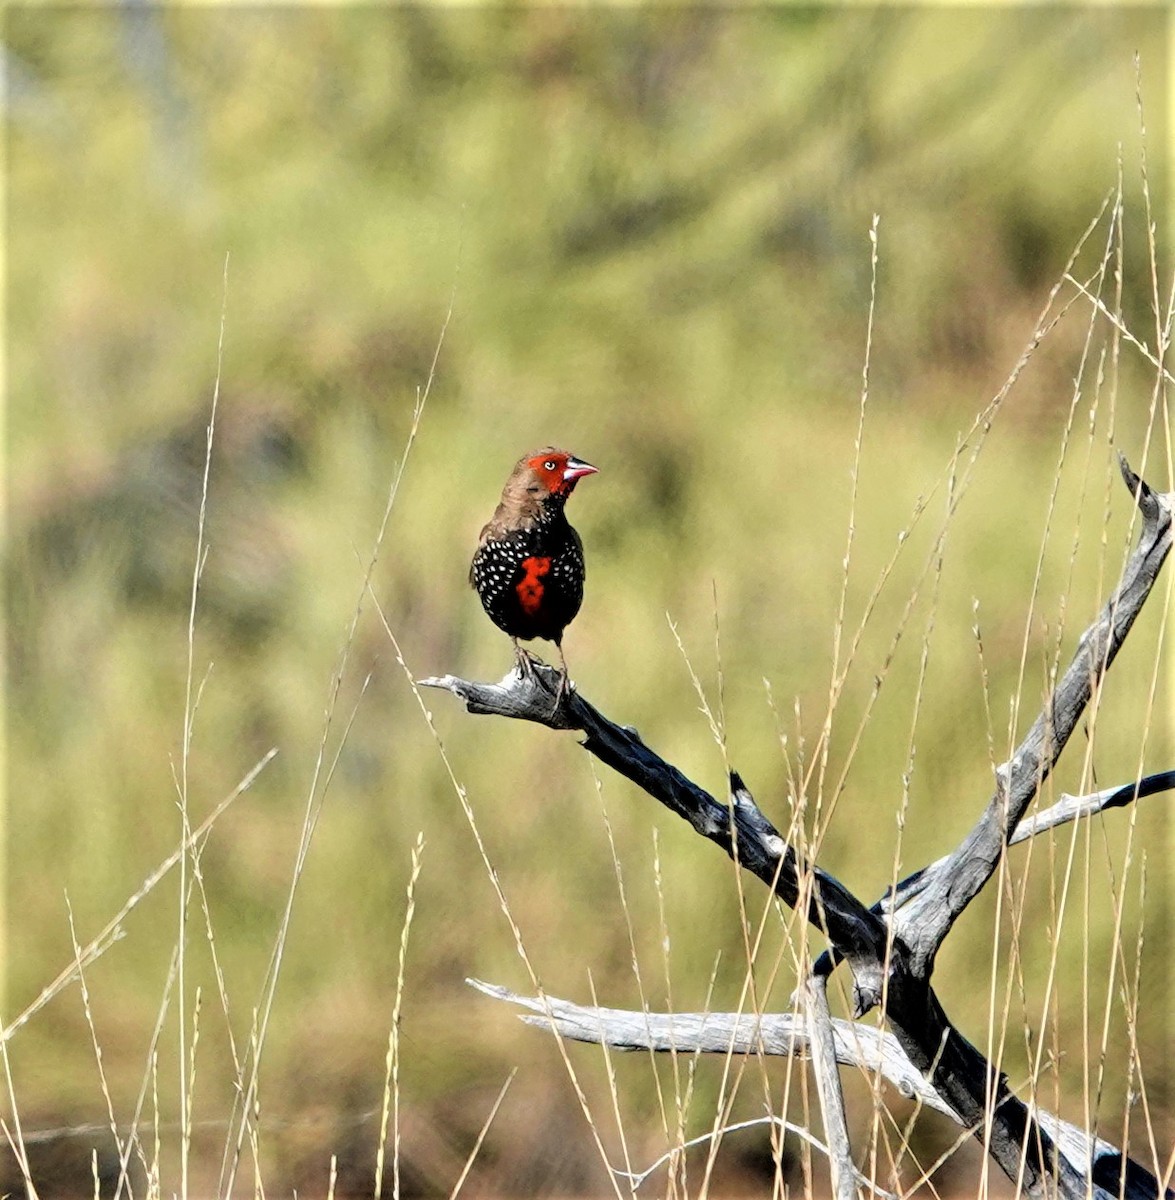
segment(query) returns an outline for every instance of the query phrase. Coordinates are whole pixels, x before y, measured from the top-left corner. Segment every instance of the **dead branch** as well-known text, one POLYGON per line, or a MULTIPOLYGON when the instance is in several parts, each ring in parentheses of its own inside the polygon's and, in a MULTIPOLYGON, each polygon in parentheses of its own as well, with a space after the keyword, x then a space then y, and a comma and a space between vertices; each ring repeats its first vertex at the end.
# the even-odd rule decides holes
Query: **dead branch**
MULTIPOLYGON (((651 1013, 579 1005, 547 995, 539 999, 522 996, 499 986, 472 979, 467 983, 493 998, 517 1005, 536 1015, 521 1015, 521 1021, 574 1040, 609 1046, 613 1050, 746 1055, 799 1056, 811 1053, 807 1022, 797 1014, 707 1013, 651 1013)), ((904 1054, 896 1038, 885 1031, 843 1019, 830 1018, 836 1063, 882 1077, 904 1097, 960 1123, 957 1116, 904 1054)), ((1033 1108, 1033 1116, 1048 1133, 1075 1172, 1088 1173, 1094 1200, 1122 1196, 1154 1199, 1158 1194, 1157 1180, 1124 1157, 1116 1146, 1046 1111, 1033 1108), (1125 1167, 1128 1188, 1120 1193, 1119 1182, 1125 1167)))
POLYGON ((514 671, 497 684, 479 683, 450 676, 420 680, 421 685, 447 689, 462 698, 470 712, 526 719, 558 729, 578 728, 585 733, 584 747, 660 801, 768 885, 793 908, 804 904, 804 918, 823 932, 852 969, 858 1016, 880 1001, 883 974, 889 970, 886 1017, 910 1062, 927 1076, 963 1125, 981 1131, 991 1098, 995 1099, 987 1150, 1011 1179, 1019 1181, 1025 1195, 1045 1197, 1050 1179, 1062 1195, 1077 1200, 1088 1192, 1083 1176, 1059 1155, 1049 1135, 1032 1120, 1029 1108, 1012 1093, 1003 1074, 989 1084, 992 1066, 951 1024, 929 984, 909 971, 900 939, 889 945, 884 920, 864 907, 836 878, 805 864, 760 811, 740 778, 732 772, 730 804, 723 805, 644 744, 634 730, 615 725, 573 690, 556 700, 559 676, 553 668, 538 666, 531 680, 514 671))
MULTIPOLYGON (((491 997, 526 1009, 535 1015, 520 1016, 521 1021, 585 1043, 606 1045, 615 1050, 774 1056, 783 1057, 809 1054, 809 1031, 803 1018, 793 1013, 766 1014, 744 1013, 659 1013, 580 1005, 545 994, 541 999, 522 996, 500 986, 469 978, 468 984, 491 997)), ((831 1017, 834 1053, 838 1064, 880 1074, 898 1090, 900 1094, 957 1121, 957 1117, 908 1060, 894 1036, 872 1026, 831 1017)))
MULTIPOLYGON (((1122 472, 1143 515, 1143 530, 1113 598, 1080 640, 1077 655, 1019 749, 999 773, 999 786, 981 821, 907 908, 893 917, 897 933, 891 940, 884 916, 865 907, 841 882, 799 856, 760 810, 737 774, 730 775, 730 801, 723 805, 644 744, 635 730, 612 723, 575 691, 559 695, 557 672, 541 666, 530 679, 513 672, 497 684, 476 683, 451 676, 421 680, 422 685, 448 689, 465 701, 469 712, 531 720, 555 729, 576 729, 585 733, 584 747, 692 825, 826 934, 835 955, 846 960, 852 969, 857 1016, 879 1002, 886 981, 886 1018, 901 1049, 964 1126, 978 1131, 991 1155, 1027 1196, 1087 1196, 1100 1162, 1076 1166, 982 1054, 951 1024, 929 982, 937 949, 957 917, 985 884, 1040 784, 1052 768, 1150 592, 1171 545, 1172 498, 1155 494, 1122 460, 1122 472)), ((1159 1185, 1140 1165, 1127 1161, 1126 1174, 1140 1189, 1127 1195, 1157 1197, 1159 1185)))
POLYGON ((925 886, 894 918, 897 932, 910 950, 909 966, 919 978, 929 978, 936 952, 954 923, 991 877, 1026 809, 1057 762, 1091 698, 1117 654, 1154 585, 1171 547, 1175 495, 1156 493, 1131 470, 1124 457, 1120 456, 1121 473, 1142 515, 1142 529, 1138 543, 1129 558, 1116 591, 1080 639, 1075 657, 1012 758, 997 770, 997 787, 978 823, 925 886))
POLYGON ((833 1192, 838 1200, 856 1200, 855 1176, 856 1172, 852 1157, 842 1086, 838 1069, 835 1041, 825 979, 810 975, 803 983, 802 998, 810 1052, 827 1145, 833 1192))
POLYGON ((817 868, 804 863, 757 806, 737 773, 731 773, 731 802, 721 803, 650 749, 633 728, 616 725, 573 690, 557 698, 559 673, 544 664, 535 664, 533 678, 513 670, 497 684, 468 681, 451 675, 421 679, 419 685, 447 689, 462 699, 470 713, 529 720, 554 729, 575 729, 585 733, 583 747, 646 791, 770 887, 792 908, 805 903, 805 917, 824 932, 852 966, 860 1011, 866 1011, 880 1000, 887 933, 884 922, 865 908, 838 880, 817 868))
MULTIPOLYGON (((1060 800, 1050 807, 1022 820, 1007 843, 1010 848, 1052 829, 1114 809, 1125 807, 1141 799, 1175 789, 1175 771, 1165 771, 1146 776, 1140 780, 1080 796, 1063 793, 1060 800)), ((945 855, 933 863, 910 874, 878 900, 870 910, 885 916, 903 906, 929 886, 935 875, 948 865, 951 856, 945 855)), ((830 974, 839 960, 834 951, 830 949, 823 952, 813 965, 812 972, 818 976, 830 974)))

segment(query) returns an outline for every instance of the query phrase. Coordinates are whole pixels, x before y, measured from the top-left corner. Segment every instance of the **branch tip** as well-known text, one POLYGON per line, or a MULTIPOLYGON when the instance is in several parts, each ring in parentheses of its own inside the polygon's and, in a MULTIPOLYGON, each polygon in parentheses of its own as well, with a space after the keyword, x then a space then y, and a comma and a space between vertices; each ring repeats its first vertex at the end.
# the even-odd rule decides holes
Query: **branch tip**
POLYGON ((1160 505, 1159 498, 1147 482, 1132 470, 1124 454, 1118 451, 1119 467, 1124 481, 1136 504, 1145 517, 1152 520, 1157 517, 1160 505))

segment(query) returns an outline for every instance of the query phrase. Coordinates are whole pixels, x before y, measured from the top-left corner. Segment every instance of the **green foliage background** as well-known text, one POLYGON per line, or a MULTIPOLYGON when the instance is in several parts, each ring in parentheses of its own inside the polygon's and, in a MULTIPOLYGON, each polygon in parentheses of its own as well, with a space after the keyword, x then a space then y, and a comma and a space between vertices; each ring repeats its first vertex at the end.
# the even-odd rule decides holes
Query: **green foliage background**
MULTIPOLYGON (((1092 418, 1086 377, 1034 611, 1028 605, 1089 312, 1079 303, 1042 346, 1000 412, 945 548, 921 708, 914 701, 932 588, 926 584, 859 746, 854 735, 943 514, 949 454, 1013 367, 1072 248, 1122 171, 1127 215, 1124 315, 1153 344, 1133 52, 1142 49, 1152 199, 1161 212, 1165 20, 1160 9, 49 9, 10 6, 3 18, 8 78, 8 1014, 18 1013, 72 956, 63 889, 85 941, 180 838, 172 775, 182 744, 188 596, 227 253, 224 359, 195 657, 201 696, 190 767, 195 814, 208 810, 271 745, 280 757, 215 829, 202 861, 239 1039, 246 1036, 292 869, 329 691, 389 488, 451 299, 452 321, 376 572, 375 589, 412 672, 498 677, 510 653, 464 583, 473 542, 513 459, 536 444, 561 443, 602 467, 571 505, 589 553, 588 601, 566 644, 580 690, 704 785, 721 790, 724 768, 666 621, 669 613, 727 730, 729 755, 770 815, 788 820, 788 769, 815 744, 827 704, 869 303, 871 218, 881 214, 878 304, 847 613, 851 632, 918 499, 938 487, 873 612, 833 726, 828 787, 846 773, 820 863, 871 900, 892 876, 905 774, 904 871, 943 853, 975 819, 1006 746, 1023 645, 1027 646, 1019 731, 1033 718, 1060 638, 1062 661, 1116 574, 1130 513, 1110 449, 1141 463, 1154 377, 1128 347, 1092 418), (986 717, 972 602, 977 600, 992 718, 986 717)), ((434 742, 369 603, 359 625, 328 745, 355 709, 297 897, 262 1082, 269 1189, 324 1189, 329 1153, 339 1153, 343 1183, 368 1190, 411 844, 426 839, 404 1014, 405 1155, 412 1189, 445 1192, 510 1066, 523 1065, 483 1163, 491 1187, 525 1193, 606 1187, 555 1048, 462 985, 466 975, 528 986, 434 742)), ((545 988, 620 1006, 640 1003, 600 802, 618 842, 648 1003, 666 1003, 652 832, 657 833, 675 1006, 700 1008, 719 952, 713 1006, 734 1005, 744 971, 736 894, 727 865, 619 779, 599 778, 569 737, 468 718, 442 696, 429 701, 545 988)), ((1019 1084, 1028 1071, 1022 1024, 1064 1053, 1041 1096, 1082 1120, 1082 977, 1090 979, 1091 1029, 1112 1009, 1102 1129, 1120 1138, 1129 1040, 1119 994, 1107 995, 1114 889, 1126 883, 1125 946, 1146 932, 1138 1035, 1152 1116, 1171 1140, 1170 882, 1151 869, 1140 910, 1141 849, 1160 859, 1171 829, 1160 798, 1080 833, 1075 883, 1090 912, 1072 900, 1060 936, 1060 986, 1041 1010, 1068 832, 1008 886, 1026 898, 1006 1069, 1019 1084)), ((119 1117, 133 1105, 178 926, 175 883, 141 908, 88 980, 119 1117)), ((9 1047, 26 1127, 106 1119, 77 989, 55 1000, 9 1047)), ((1113 672, 1090 762, 1102 786, 1173 765, 1168 690, 1148 705, 1163 616, 1157 595, 1113 672)), ((944 951, 939 978, 947 1011, 985 1044, 995 895, 971 912, 944 951)), ((188 985, 204 984, 195 1116, 215 1123, 231 1104, 231 1069, 200 922, 193 924, 188 985)), ((647 1062, 619 1064, 633 1145, 651 1158, 661 1147, 647 1062)), ((164 1119, 176 1115, 175 1014, 159 1067, 164 1119)), ((1075 744, 1047 795, 1094 786, 1075 744)), ((719 1075, 703 1065, 694 1123, 705 1128, 719 1075)), ((593 1097, 606 1085, 591 1051, 573 1052, 593 1097)), ((214 1179, 223 1131, 196 1144, 214 1179)), ((1170 487, 1157 434, 1147 475, 1170 487)), ((783 969, 768 1002, 785 1007, 794 978, 783 969)), ((55 1147, 88 1165, 88 1141, 55 1147)))

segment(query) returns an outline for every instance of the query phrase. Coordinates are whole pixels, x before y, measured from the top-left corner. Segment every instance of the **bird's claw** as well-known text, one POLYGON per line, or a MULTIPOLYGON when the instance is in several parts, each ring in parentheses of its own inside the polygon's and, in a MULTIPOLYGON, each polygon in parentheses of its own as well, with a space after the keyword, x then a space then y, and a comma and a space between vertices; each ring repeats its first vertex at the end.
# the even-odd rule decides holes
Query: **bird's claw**
POLYGON ((536 659, 529 651, 519 648, 516 652, 516 664, 520 677, 525 680, 536 681, 538 677, 535 668, 536 664, 542 660, 536 659))
MULTIPOLYGON (((520 646, 516 646, 516 670, 520 679, 538 687, 545 692, 549 690, 548 681, 535 669, 541 667, 552 670, 542 659, 520 646)), ((559 707, 575 689, 564 662, 558 674, 558 683, 554 691, 552 714, 558 711, 559 707)))

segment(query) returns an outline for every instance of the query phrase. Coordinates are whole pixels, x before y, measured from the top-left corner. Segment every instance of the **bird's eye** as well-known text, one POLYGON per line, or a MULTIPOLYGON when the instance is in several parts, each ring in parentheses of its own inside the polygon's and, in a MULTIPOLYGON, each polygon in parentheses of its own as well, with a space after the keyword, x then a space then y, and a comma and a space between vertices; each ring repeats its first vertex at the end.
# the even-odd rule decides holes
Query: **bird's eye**
POLYGON ((548 459, 543 463, 543 467, 545 470, 552 471, 556 469, 557 463, 552 459, 548 459))

